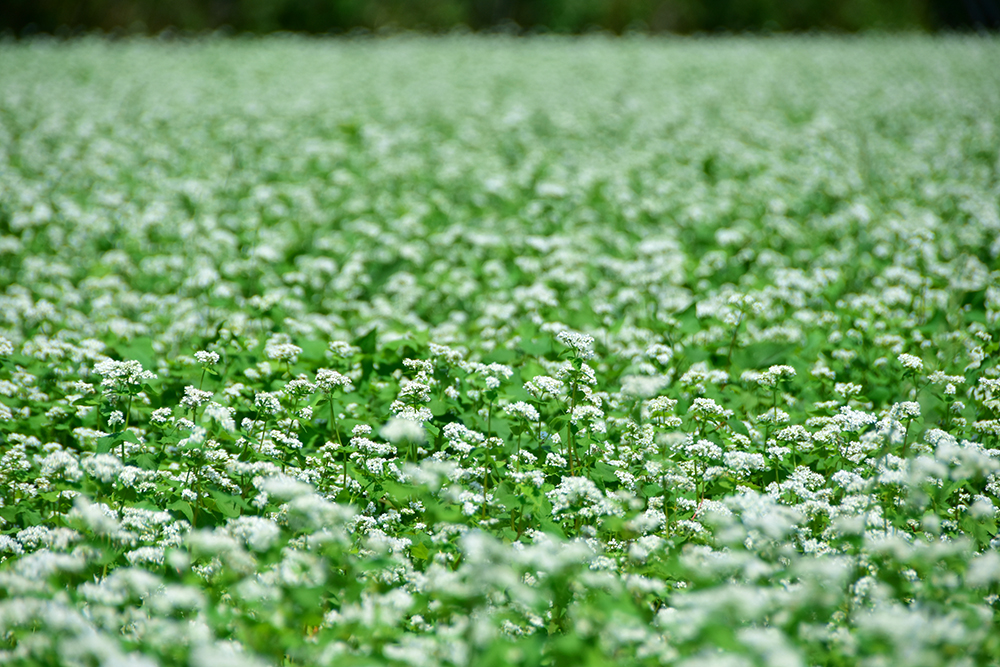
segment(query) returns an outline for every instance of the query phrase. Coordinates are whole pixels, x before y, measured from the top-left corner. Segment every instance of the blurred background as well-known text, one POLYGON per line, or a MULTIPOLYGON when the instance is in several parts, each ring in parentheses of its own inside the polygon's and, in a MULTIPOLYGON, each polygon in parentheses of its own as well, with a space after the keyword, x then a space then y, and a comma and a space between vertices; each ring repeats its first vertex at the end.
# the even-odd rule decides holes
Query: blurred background
POLYGON ((1000 0, 1 0, 0 5, 0 30, 20 37, 44 32, 64 36, 94 31, 156 33, 171 29, 180 33, 224 29, 240 32, 264 33, 282 30, 319 34, 369 30, 415 29, 425 31, 446 31, 464 27, 475 31, 496 30, 515 32, 555 31, 575 33, 602 30, 620 33, 632 30, 655 32, 687 33, 760 31, 771 32, 815 30, 849 32, 869 30, 978 31, 1000 29, 1000 0))

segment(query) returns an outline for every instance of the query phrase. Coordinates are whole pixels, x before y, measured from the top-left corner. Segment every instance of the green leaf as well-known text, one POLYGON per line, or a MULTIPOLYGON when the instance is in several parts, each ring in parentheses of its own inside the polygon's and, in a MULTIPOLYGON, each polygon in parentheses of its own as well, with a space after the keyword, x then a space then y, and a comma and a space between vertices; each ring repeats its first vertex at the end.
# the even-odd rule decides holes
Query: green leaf
POLYGON ((374 354, 376 350, 377 338, 377 328, 374 327, 364 335, 358 338, 354 341, 353 345, 359 348, 366 357, 374 354))
POLYGON ((786 343, 764 342, 749 345, 733 352, 733 366, 755 369, 767 368, 772 365, 787 363, 793 359, 794 346, 786 343))
POLYGON ((527 355, 535 357, 544 357, 552 353, 552 345, 551 340, 545 338, 537 339, 523 338, 519 345, 520 349, 527 355))
POLYGON ((96 453, 108 453, 116 446, 120 444, 121 440, 118 434, 112 434, 110 435, 104 436, 98 439, 96 443, 96 453))
POLYGON ((234 518, 240 516, 250 508, 244 499, 221 490, 212 488, 207 491, 214 502, 217 510, 224 516, 228 518, 234 518))
POLYGON ((506 486, 506 482, 494 490, 495 498, 509 510, 522 507, 526 505, 526 499, 521 495, 514 494, 506 486))
POLYGON ((139 467, 148 470, 157 470, 157 465, 155 457, 151 454, 147 453, 142 453, 135 457, 135 464, 139 467))
POLYGON ((184 500, 178 500, 166 505, 166 509, 182 512, 181 513, 186 517, 189 522, 193 523, 194 519, 193 509, 190 503, 184 500))
POLYGON ((304 340, 297 343, 301 348, 302 352, 299 356, 300 360, 314 362, 325 362, 328 346, 324 341, 318 340, 304 340))
POLYGON ((597 475, 597 478, 606 483, 611 482, 616 483, 619 481, 615 472, 617 469, 602 461, 598 461, 594 467, 594 471, 597 475))
POLYGON ((726 421, 726 424, 736 433, 744 435, 750 435, 745 425, 741 420, 734 416, 726 421))
POLYGON ((435 417, 439 417, 445 415, 451 409, 449 404, 445 401, 440 399, 433 399, 427 406, 435 417))
POLYGON ((130 340, 126 343, 121 343, 112 347, 120 355, 123 360, 132 360, 139 361, 146 370, 155 369, 158 356, 153 349, 152 340, 148 337, 142 336, 130 340))

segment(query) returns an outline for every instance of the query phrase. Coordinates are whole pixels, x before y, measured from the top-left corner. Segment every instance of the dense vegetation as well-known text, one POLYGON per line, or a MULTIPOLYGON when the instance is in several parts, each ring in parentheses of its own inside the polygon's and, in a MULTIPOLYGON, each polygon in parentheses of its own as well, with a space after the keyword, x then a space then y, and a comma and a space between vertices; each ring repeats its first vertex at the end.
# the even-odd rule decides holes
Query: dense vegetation
POLYGON ((16 665, 886 665, 986 665, 1000 662, 1000 541, 995 537, 1000 488, 1000 44, 978 39, 652 41, 471 39, 322 42, 284 39, 165 45, 149 41, 0 45, 0 324, 0 663, 16 665))
POLYGON ((113 31, 201 31, 221 28, 258 33, 279 30, 319 33, 361 30, 409 29, 447 31, 459 27, 475 30, 533 31, 582 32, 597 30, 691 33, 701 31, 908 30, 1000 29, 1000 1, 991 0, 798 0, 789 3, 769 0, 419 0, 171 0, 6 0, 0 19, 0 30, 9 29, 20 35, 39 31, 61 34, 98 29, 113 31))

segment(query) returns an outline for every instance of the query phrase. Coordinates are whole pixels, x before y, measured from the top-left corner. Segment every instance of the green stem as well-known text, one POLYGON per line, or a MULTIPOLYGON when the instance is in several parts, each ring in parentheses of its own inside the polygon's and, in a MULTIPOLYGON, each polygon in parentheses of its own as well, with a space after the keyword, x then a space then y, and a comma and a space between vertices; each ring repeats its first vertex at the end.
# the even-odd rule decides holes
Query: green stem
POLYGON ((770 419, 766 422, 765 427, 765 435, 763 444, 766 450, 768 444, 770 428, 771 423, 776 417, 776 391, 772 393, 772 413, 770 419))
POLYGON ((666 491, 666 478, 664 477, 662 481, 664 490, 663 503, 663 509, 665 518, 664 521, 664 537, 670 537, 670 521, 669 498, 669 492, 666 491))
MULTIPOLYGON (((128 429, 131 410, 132 399, 133 397, 130 392, 128 402, 126 410, 125 418, 123 430, 123 434, 128 429)), ((125 457, 125 441, 123 436, 121 444, 121 458, 124 463, 125 457)))
POLYGON ((487 496, 489 476, 489 471, 490 463, 488 450, 488 446, 485 457, 484 470, 483 491, 482 514, 483 521, 485 520, 487 515, 487 504, 488 500, 487 496))
POLYGON ((262 450, 263 442, 263 437, 266 430, 267 424, 269 420, 265 419, 262 424, 262 426, 258 438, 259 446, 262 450))
POLYGON ((704 467, 702 470, 700 475, 697 462, 695 464, 695 472, 697 476, 697 480, 696 493, 699 502, 699 506, 703 502, 704 498, 704 489, 705 485, 704 474, 704 467))
POLYGON ((200 491, 200 487, 196 476, 196 499, 193 510, 192 517, 192 526, 193 528, 197 527, 200 508, 201 495, 200 491))
POLYGON ((727 371, 731 366, 731 361, 737 338, 739 329, 742 323, 745 312, 741 309, 739 318, 734 328, 730 342, 727 357, 727 371))
POLYGON ((516 468, 517 472, 520 472, 520 462, 521 440, 523 430, 518 432, 516 447, 516 468))
POLYGON ((570 474, 572 477, 575 473, 575 467, 574 463, 575 455, 575 446, 572 427, 572 416, 575 409, 577 388, 575 381, 572 385, 572 390, 569 414, 569 419, 567 422, 567 456, 569 460, 570 470, 570 474))
POLYGON ((294 421, 294 416, 298 401, 296 400, 290 407, 288 424, 286 430, 284 434, 286 438, 290 435, 291 428, 294 421))
POLYGON ((342 442, 333 404, 332 393, 328 394, 328 400, 330 415, 330 423, 336 437, 339 446, 343 453, 343 477, 342 486, 346 491, 347 485, 348 453, 342 442))
MULTIPOLYGON (((244 445, 242 453, 244 457, 248 451, 249 443, 252 439, 252 432, 249 434, 251 437, 246 439, 244 445)), ((259 420, 261 416, 261 411, 259 408, 254 420, 255 422, 259 420)))
POLYGON ((486 441, 485 445, 484 468, 483 497, 482 516, 485 520, 487 512, 487 495, 490 467, 491 463, 489 450, 490 444, 491 425, 493 400, 491 400, 488 405, 487 428, 486 441))
POLYGON ((537 433, 537 438, 538 446, 541 447, 542 445, 541 437, 542 433, 542 428, 541 403, 540 400, 536 406, 538 416, 537 433))

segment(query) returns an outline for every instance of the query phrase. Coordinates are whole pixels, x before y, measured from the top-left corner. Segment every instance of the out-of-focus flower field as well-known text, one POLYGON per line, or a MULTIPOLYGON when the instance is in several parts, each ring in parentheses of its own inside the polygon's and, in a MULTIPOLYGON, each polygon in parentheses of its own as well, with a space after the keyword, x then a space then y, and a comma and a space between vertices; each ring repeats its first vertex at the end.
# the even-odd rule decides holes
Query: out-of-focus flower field
POLYGON ((161 43, 153 40, 0 42, 0 663, 10 665, 388 665, 973 666, 1000 662, 1000 540, 996 539, 1000 478, 1000 42, 993 38, 868 37, 710 39, 405 38, 328 41, 285 37, 161 43))

